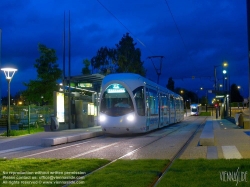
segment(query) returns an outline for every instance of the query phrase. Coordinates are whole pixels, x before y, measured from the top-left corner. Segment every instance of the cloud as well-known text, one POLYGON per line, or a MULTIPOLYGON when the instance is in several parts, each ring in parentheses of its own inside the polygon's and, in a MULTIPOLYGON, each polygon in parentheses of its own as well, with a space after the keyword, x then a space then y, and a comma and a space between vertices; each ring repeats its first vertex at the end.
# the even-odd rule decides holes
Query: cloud
MULTIPOLYGON (((64 11, 66 18, 66 50, 68 50, 68 16, 70 10, 71 24, 71 41, 72 75, 76 74, 79 75, 82 67, 82 60, 87 58, 90 59, 94 56, 99 48, 106 46, 112 48, 117 44, 125 33, 129 32, 137 44, 136 47, 140 48, 142 53, 142 60, 145 66, 148 70, 147 77, 152 79, 157 80, 157 76, 151 61, 146 57, 154 55, 159 55, 164 56, 161 82, 164 86, 170 76, 174 77, 207 76, 213 76, 214 65, 220 65, 225 59, 229 64, 229 69, 232 79, 244 81, 243 75, 247 76, 248 63, 246 21, 246 3, 242 1, 220 0, 203 1, 195 0, 182 0, 178 1, 170 0, 166 1, 158 0, 154 1, 150 0, 141 0, 137 1, 131 0, 125 1, 101 0, 97 1, 89 0, 76 0, 72 1, 66 0, 59 1, 55 0, 32 1, 26 0, 21 1, 15 0, 2 0, 0 6, 2 16, 0 18, 0 27, 2 30, 2 65, 14 64, 25 76, 16 79, 19 83, 27 81, 31 78, 34 78, 36 74, 34 67, 35 60, 39 57, 38 43, 42 43, 48 47, 55 49, 58 57, 58 62, 62 68, 63 29, 64 11), (242 79, 238 78, 241 73, 242 79)), ((211 85, 211 79, 207 82, 200 80, 195 85, 204 84, 211 85)), ((188 82, 182 86, 190 86, 188 82)), ((159 63, 156 58, 154 62, 159 63)), ((190 83, 193 87, 194 83, 190 83)))

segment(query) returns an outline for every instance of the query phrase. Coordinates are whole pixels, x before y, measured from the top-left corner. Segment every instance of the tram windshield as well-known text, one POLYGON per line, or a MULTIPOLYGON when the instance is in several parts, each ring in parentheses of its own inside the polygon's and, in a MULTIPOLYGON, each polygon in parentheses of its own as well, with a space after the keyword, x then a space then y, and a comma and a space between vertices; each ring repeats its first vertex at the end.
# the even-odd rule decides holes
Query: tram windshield
POLYGON ((197 112, 197 108, 191 108, 191 112, 197 112))
POLYGON ((112 84, 110 85, 109 85, 103 94, 101 101, 100 112, 104 113, 110 116, 121 116, 129 113, 134 111, 134 109, 132 101, 130 96, 126 89, 120 84, 112 84))

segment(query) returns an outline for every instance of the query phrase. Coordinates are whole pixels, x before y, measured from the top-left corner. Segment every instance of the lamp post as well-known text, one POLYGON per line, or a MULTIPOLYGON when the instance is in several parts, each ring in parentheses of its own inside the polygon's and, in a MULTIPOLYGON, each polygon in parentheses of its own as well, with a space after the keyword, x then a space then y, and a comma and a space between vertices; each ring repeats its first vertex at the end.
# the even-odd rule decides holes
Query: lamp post
MULTIPOLYGON (((227 64, 229 63, 225 62, 221 65, 218 65, 214 66, 214 72, 215 86, 215 91, 217 91, 217 75, 216 68, 222 66, 225 68, 229 65, 227 64)), ((226 73, 226 70, 225 70, 223 71, 224 75, 226 73), (225 73, 224 72, 225 71, 225 73)))
POLYGON ((200 87, 200 90, 203 91, 204 90, 206 95, 205 96, 205 103, 206 111, 207 113, 208 101, 208 90, 210 89, 206 88, 200 87))
MULTIPOLYGON (((214 82, 215 86, 215 97, 217 94, 217 89, 218 91, 217 84, 217 77, 216 68, 220 66, 226 67, 229 65, 227 64, 229 63, 225 62, 221 65, 214 66, 214 78, 215 84, 214 82)), ((218 117, 217 113, 218 111, 218 107, 216 107, 216 120, 218 117)))
MULTIPOLYGON (((239 91, 239 94, 241 89, 242 90, 242 94, 243 99, 242 105, 244 110, 244 99, 245 101, 244 96, 244 91, 243 87, 239 86, 237 86, 237 87, 239 91)), ((240 95, 241 95, 241 94, 240 94, 240 95)))
POLYGON ((10 132, 11 128, 10 123, 10 83, 14 75, 17 70, 18 69, 10 68, 3 68, 0 70, 4 71, 5 76, 8 83, 8 117, 7 132, 7 136, 10 136, 10 132))
POLYGON ((223 70, 223 89, 225 92, 226 88, 225 90, 226 87, 224 83, 225 79, 225 74, 228 72, 225 70, 223 70))
POLYGON ((187 110, 186 103, 183 93, 184 95, 184 91, 182 90, 180 90, 180 94, 182 95, 184 102, 184 109, 187 117, 187 110))

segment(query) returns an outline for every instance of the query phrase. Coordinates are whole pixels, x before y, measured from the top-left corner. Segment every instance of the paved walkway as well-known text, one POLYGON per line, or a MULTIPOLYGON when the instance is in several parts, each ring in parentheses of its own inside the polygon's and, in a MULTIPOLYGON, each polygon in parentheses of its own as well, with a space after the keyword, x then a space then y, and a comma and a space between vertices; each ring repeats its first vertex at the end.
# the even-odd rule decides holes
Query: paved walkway
POLYGON ((180 158, 185 159, 194 159, 198 158, 213 159, 224 158, 229 159, 233 159, 250 158, 250 129, 243 129, 239 127, 233 123, 225 119, 216 119, 212 117, 208 120, 212 120, 213 122, 214 144, 213 146, 200 146, 199 143, 201 133, 203 129, 197 132, 194 138, 189 145, 180 158))
POLYGON ((18 148, 24 146, 41 146, 44 139, 48 139, 62 137, 70 137, 80 135, 86 135, 87 138, 93 135, 99 136, 101 134, 95 134, 98 132, 102 132, 101 127, 99 126, 95 126, 93 127, 78 129, 74 129, 58 131, 44 132, 39 133, 35 134, 22 136, 18 137, 12 137, 0 136, 0 151, 6 150, 7 149, 11 149, 18 148))

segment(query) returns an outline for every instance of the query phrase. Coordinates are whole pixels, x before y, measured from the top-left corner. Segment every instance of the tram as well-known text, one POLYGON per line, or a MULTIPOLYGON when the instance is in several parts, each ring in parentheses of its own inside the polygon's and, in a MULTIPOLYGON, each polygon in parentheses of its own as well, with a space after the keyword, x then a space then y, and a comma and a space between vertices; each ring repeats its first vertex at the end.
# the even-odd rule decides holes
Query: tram
POLYGON ((197 117, 200 113, 200 105, 198 104, 192 104, 190 105, 191 115, 196 115, 197 117))
POLYGON ((103 79, 101 87, 99 113, 99 123, 103 131, 110 134, 118 134, 143 133, 175 123, 182 121, 184 117, 184 107, 183 98, 179 95, 137 74, 129 73, 119 73, 117 74, 112 74, 108 75, 103 79))

